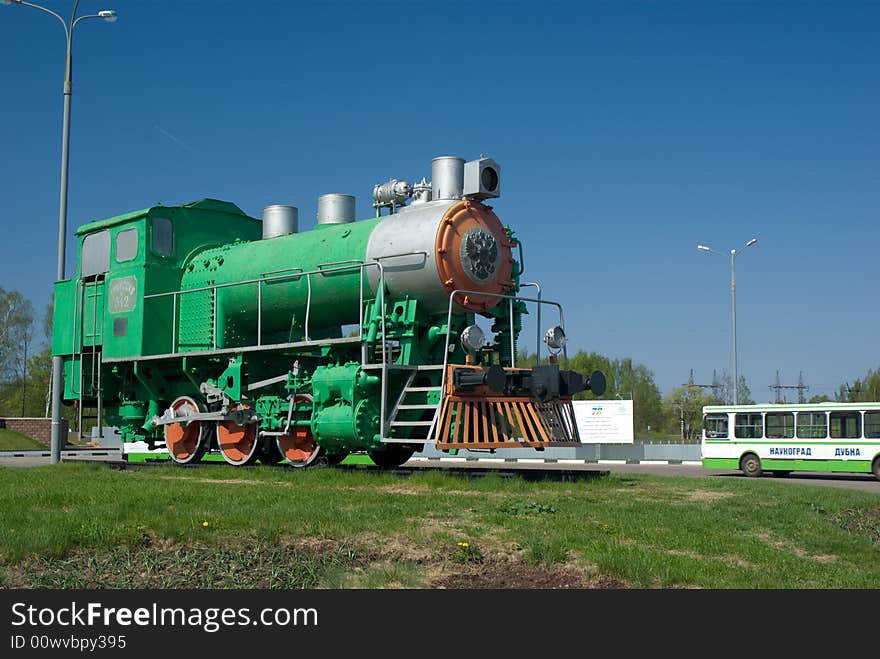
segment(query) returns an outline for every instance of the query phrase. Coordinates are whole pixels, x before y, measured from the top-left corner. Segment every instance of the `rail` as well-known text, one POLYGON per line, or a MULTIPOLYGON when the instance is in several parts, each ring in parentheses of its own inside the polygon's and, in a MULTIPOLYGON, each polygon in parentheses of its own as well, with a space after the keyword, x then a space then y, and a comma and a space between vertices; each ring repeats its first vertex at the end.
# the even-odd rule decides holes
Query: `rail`
POLYGON ((363 332, 364 310, 364 274, 367 268, 375 267, 379 272, 377 299, 381 304, 382 327, 382 336, 385 337, 385 267, 380 263, 375 261, 367 262, 351 260, 318 264, 314 270, 304 271, 300 268, 290 268, 264 273, 259 277, 226 283, 209 285, 190 289, 149 294, 144 296, 145 300, 172 297, 171 352, 153 357, 163 357, 181 354, 190 355, 197 351, 179 351, 178 313, 180 305, 178 299, 186 295, 210 291, 212 307, 211 334, 211 351, 218 351, 218 310, 217 306, 218 290, 249 285, 257 285, 257 335, 256 346, 245 345, 235 347, 238 349, 260 347, 268 349, 280 346, 291 346, 311 343, 310 324, 312 300, 312 276, 324 276, 357 270, 359 275, 359 331, 357 339, 362 343, 361 362, 366 364, 366 349, 363 332), (297 281, 306 278, 307 289, 302 341, 279 344, 263 344, 263 284, 287 281, 297 281))
MULTIPOLYGON (((537 304, 536 329, 536 363, 540 365, 541 355, 541 350, 540 346, 541 342, 541 331, 542 327, 541 318, 541 312, 542 308, 541 304, 537 304)), ((540 302, 542 298, 542 291, 538 282, 528 282, 520 284, 519 288, 534 287, 537 291, 537 298, 540 302)))

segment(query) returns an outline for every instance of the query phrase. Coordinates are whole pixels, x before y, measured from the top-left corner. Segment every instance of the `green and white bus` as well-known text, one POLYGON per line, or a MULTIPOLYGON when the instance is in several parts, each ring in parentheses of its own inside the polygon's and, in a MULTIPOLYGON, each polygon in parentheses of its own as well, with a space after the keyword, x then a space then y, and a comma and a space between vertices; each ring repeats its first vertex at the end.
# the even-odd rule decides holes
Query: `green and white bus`
POLYGON ((748 476, 760 476, 765 470, 784 475, 792 471, 814 471, 872 473, 880 480, 880 403, 821 403, 817 404, 777 404, 704 407, 701 449, 703 467, 740 469, 748 476))

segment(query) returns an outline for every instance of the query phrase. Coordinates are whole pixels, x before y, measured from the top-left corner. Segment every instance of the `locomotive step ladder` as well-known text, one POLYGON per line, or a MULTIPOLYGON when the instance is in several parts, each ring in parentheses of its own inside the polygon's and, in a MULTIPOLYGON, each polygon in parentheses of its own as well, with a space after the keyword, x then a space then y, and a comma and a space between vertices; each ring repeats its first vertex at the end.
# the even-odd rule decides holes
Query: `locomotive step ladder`
POLYGON ((383 443, 408 443, 414 441, 427 441, 431 436, 431 432, 436 421, 440 406, 439 401, 435 403, 421 401, 432 393, 441 392, 442 386, 413 386, 416 374, 421 371, 441 370, 443 365, 420 365, 410 367, 390 366, 391 369, 408 370, 409 374, 406 382, 388 417, 387 428, 392 429, 396 428, 410 429, 410 437, 383 437, 383 443), (430 421, 423 418, 415 419, 400 419, 401 412, 408 416, 412 415, 425 416, 417 413, 433 410, 430 421), (419 399, 414 402, 413 398, 419 399))
POLYGON ((104 276, 99 274, 94 280, 77 282, 77 299, 74 308, 74 325, 72 339, 74 343, 73 374, 77 375, 76 361, 78 356, 78 389, 72 389, 78 397, 77 422, 77 430, 82 436, 83 422, 87 420, 94 420, 99 430, 99 436, 102 436, 103 409, 103 390, 101 380, 103 364, 103 326, 105 309, 104 276), (85 414, 85 407, 96 410, 94 415, 85 414), (95 401, 93 406, 85 401, 95 401), (90 374, 87 380, 86 371, 90 374))

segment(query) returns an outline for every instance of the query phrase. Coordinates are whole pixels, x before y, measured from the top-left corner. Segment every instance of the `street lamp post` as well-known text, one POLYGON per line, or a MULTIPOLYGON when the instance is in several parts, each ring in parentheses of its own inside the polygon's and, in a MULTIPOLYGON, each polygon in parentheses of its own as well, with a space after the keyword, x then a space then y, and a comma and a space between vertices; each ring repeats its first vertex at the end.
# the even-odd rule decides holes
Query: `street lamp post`
MULTIPOLYGON (((63 123, 61 169, 57 262, 57 281, 63 280, 65 276, 66 233, 68 188, 70 116, 72 89, 72 44, 74 29, 83 20, 99 18, 109 22, 115 22, 118 16, 114 10, 102 10, 95 14, 76 16, 79 0, 75 2, 70 21, 66 23, 60 15, 44 7, 22 0, 0 0, 0 4, 30 7, 51 15, 61 23, 66 36, 66 55, 65 76, 63 88, 63 123)), ((63 390, 63 366, 62 357, 55 355, 52 361, 52 410, 51 433, 51 463, 59 463, 62 442, 61 433, 61 410, 63 390)))
MULTIPOLYGON (((731 249, 730 254, 731 282, 732 327, 733 357, 733 404, 738 405, 738 381, 737 358, 736 308, 735 264, 735 257, 747 248, 753 246, 758 242, 756 237, 747 242, 741 250, 731 249)), ((704 245, 697 245, 697 250, 724 256, 724 255, 704 245)))

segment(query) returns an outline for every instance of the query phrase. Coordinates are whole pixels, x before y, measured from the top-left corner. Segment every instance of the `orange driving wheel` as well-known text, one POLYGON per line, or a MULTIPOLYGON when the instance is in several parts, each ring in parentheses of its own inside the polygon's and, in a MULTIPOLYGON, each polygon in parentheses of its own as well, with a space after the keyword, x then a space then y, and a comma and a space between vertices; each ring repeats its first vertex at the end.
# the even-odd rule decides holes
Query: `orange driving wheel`
MULTIPOLYGON (((306 467, 313 463, 321 453, 321 449, 315 440, 310 427, 306 426, 293 426, 289 434, 278 436, 277 441, 278 450, 284 457, 285 464, 295 467, 306 467)), ((300 394, 295 397, 295 402, 312 402, 312 396, 307 394, 300 394)))
MULTIPOLYGON (((253 464, 260 454, 257 438, 257 423, 250 423, 241 425, 230 419, 217 422, 217 436, 219 449, 224 459, 229 463, 237 466, 253 464)), ((229 411, 233 412, 250 409, 248 404, 235 404, 229 411)))
POLYGON ((193 416, 203 411, 199 403, 193 398, 186 396, 181 396, 171 403, 171 409, 175 418, 180 418, 181 421, 165 425, 164 430, 166 445, 172 461, 179 464, 185 464, 198 462, 207 450, 209 441, 209 425, 199 420, 185 421, 186 417, 193 416))

